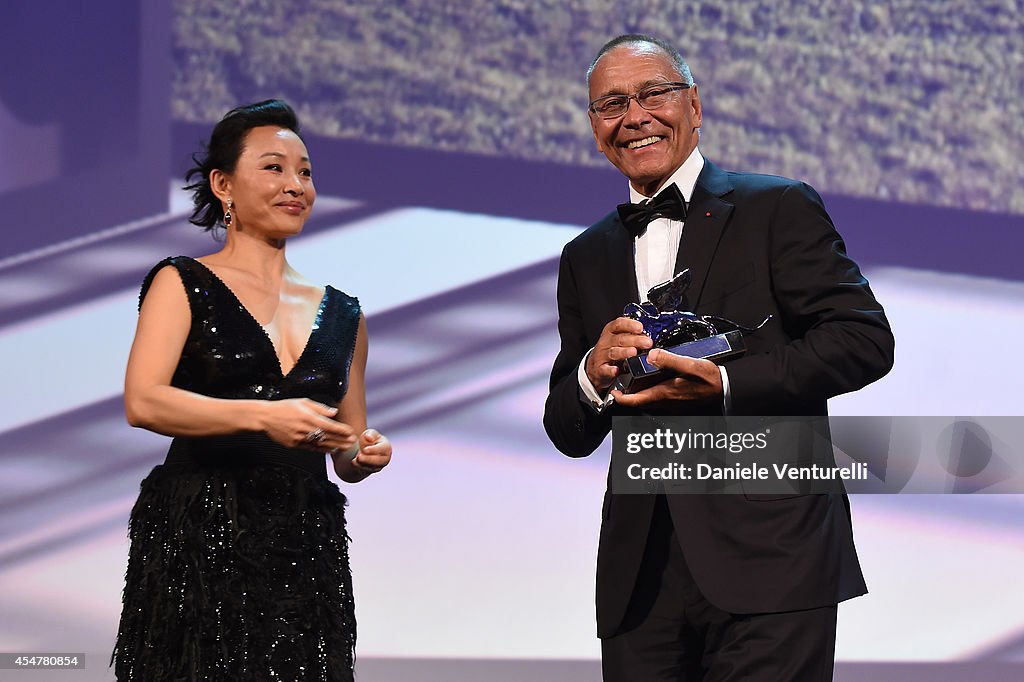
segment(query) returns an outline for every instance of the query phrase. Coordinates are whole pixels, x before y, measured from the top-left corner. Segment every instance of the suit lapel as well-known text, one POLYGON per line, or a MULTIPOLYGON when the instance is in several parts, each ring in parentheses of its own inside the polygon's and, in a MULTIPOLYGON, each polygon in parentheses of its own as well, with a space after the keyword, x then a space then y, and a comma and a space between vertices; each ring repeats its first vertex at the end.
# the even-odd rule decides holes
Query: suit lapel
POLYGON ((630 302, 639 302, 638 286, 636 276, 633 238, 623 225, 617 215, 612 215, 609 227, 609 237, 607 241, 607 268, 605 275, 609 284, 607 290, 613 300, 609 300, 609 307, 616 308, 615 317, 620 316, 625 305, 630 302))
POLYGON ((705 159, 705 164, 698 178, 689 206, 675 265, 675 274, 690 267, 692 279, 686 298, 687 310, 697 309, 711 263, 716 251, 725 226, 734 208, 733 204, 721 198, 732 190, 732 186, 725 172, 705 159))

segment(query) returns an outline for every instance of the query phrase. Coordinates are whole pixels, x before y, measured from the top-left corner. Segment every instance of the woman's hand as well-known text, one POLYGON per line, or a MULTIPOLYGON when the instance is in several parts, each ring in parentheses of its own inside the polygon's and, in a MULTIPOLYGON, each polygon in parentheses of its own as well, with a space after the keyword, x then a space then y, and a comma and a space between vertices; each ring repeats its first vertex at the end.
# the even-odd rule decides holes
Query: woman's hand
POLYGON ((390 441, 376 430, 371 428, 363 431, 358 438, 359 451, 352 463, 356 470, 372 474, 380 471, 388 465, 392 456, 392 447, 390 441))
POLYGON ((392 456, 392 447, 390 441, 384 436, 374 429, 366 429, 358 436, 358 448, 353 446, 347 451, 331 452, 335 462, 335 470, 341 479, 350 483, 357 483, 372 474, 380 471, 389 464, 392 456))
POLYGON ((357 444, 354 430, 349 425, 333 420, 338 411, 336 407, 329 407, 305 398, 274 401, 266 401, 261 407, 260 423, 264 432, 274 441, 289 448, 301 448, 323 453, 335 450, 346 450, 357 444))

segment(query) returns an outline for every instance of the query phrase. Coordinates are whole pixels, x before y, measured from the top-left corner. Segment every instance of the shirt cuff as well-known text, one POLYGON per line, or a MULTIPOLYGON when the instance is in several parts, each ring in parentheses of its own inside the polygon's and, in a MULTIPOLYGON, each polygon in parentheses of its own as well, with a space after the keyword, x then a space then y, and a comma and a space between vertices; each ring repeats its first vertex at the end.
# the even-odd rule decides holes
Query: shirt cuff
POLYGON ((730 387, 727 370, 724 365, 719 365, 718 368, 720 372, 722 382, 723 394, 723 414, 727 416, 730 414, 732 408, 731 403, 731 398, 730 387))
POLYGON ((581 401, 586 404, 599 414, 604 411, 607 407, 614 403, 614 399, 610 392, 603 398, 593 386, 588 377, 585 370, 586 363, 593 348, 585 354, 578 367, 577 374, 578 382, 580 389, 579 397, 581 401))

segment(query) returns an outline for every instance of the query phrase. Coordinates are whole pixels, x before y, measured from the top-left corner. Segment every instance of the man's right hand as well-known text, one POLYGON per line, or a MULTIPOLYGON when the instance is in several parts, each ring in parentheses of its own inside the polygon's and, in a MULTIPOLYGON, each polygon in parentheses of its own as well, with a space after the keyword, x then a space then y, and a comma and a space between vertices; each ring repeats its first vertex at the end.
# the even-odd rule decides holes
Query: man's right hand
POLYGON ((604 328, 597 342, 588 357, 585 367, 586 375, 597 392, 604 392, 612 385, 620 370, 620 366, 623 361, 653 347, 653 342, 643 331, 643 325, 638 321, 623 316, 608 323, 604 328))

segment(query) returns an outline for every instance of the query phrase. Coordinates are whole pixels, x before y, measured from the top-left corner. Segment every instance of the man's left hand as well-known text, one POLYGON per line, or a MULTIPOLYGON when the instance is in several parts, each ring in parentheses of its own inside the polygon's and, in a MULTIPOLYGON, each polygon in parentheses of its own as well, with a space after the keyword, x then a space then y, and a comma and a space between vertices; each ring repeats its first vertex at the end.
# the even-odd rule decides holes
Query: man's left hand
POLYGON ((712 362, 705 359, 697 359, 677 355, 661 349, 653 349, 648 356, 648 361, 655 366, 676 375, 644 390, 629 395, 617 390, 611 391, 616 403, 628 407, 638 407, 666 401, 703 401, 722 400, 723 390, 720 369, 712 362))

